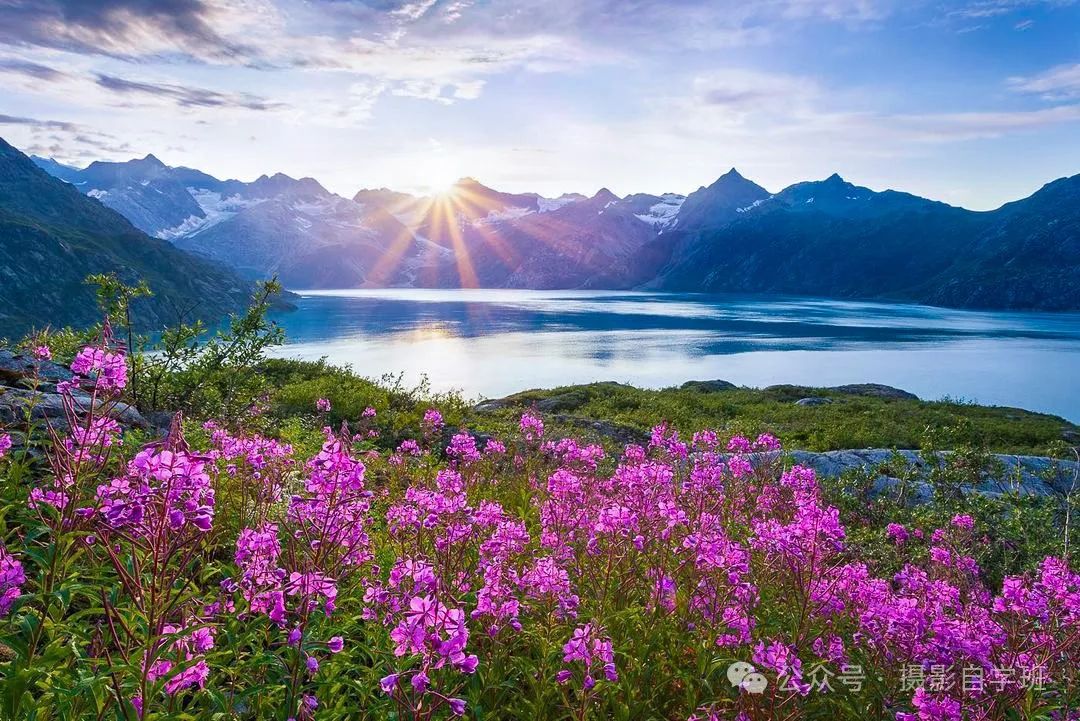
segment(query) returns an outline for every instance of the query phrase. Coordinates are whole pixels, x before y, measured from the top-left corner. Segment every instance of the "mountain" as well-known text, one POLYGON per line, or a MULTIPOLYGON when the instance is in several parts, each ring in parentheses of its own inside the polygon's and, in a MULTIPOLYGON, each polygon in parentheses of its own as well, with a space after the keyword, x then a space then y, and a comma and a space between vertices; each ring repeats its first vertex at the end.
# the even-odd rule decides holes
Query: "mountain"
POLYGON ((1026 199, 1008 204, 989 214, 990 220, 970 246, 970 258, 956 257, 952 265, 931 282, 918 286, 915 294, 926 302, 944 306, 1030 308, 1053 310, 1074 310, 1080 308, 1080 174, 1051 182, 1026 199))
POLYGON ((194 169, 169 167, 150 155, 124 163, 94 163, 81 171, 43 158, 34 162, 118 211, 144 230, 256 278, 277 273, 287 286, 316 288, 385 286, 652 289, 679 291, 802 294, 827 297, 900 300, 962 307, 1080 309, 1077 188, 1080 176, 1055 181, 1030 197, 989 212, 974 212, 894 190, 877 191, 855 185, 834 174, 822 180, 797 183, 773 194, 733 169, 688 195, 635 193, 621 198, 605 188, 590 196, 568 193, 552 199, 535 193, 506 193, 465 177, 443 193, 424 198, 383 188, 359 190, 351 200, 332 194, 311 178, 295 179, 279 173, 248 183, 217 179, 194 169))
POLYGON ((744 177, 733 167, 709 186, 700 188, 688 196, 678 212, 678 224, 687 227, 703 228, 722 225, 737 219, 739 215, 753 208, 759 203, 770 197, 768 191, 744 177))
POLYGON ((143 278, 155 293, 154 297, 137 301, 135 309, 137 323, 148 329, 177 320, 179 315, 214 320, 245 305, 253 288, 229 271, 183 252, 164 240, 149 237, 116 212, 67 183, 49 175, 30 159, 0 138, 0 334, 15 338, 34 327, 67 325, 86 326, 100 320, 93 289, 83 282, 88 274, 112 272, 129 284, 143 278))
MULTIPOLYGON (((121 214, 146 233, 171 241, 175 246, 229 267, 250 279, 276 276, 290 287, 347 287, 412 284, 416 275, 438 275, 425 270, 425 262, 448 263, 446 251, 437 248, 432 262, 430 244, 420 242, 386 207, 394 194, 370 203, 355 202, 329 192, 314 178, 296 179, 282 173, 264 175, 249 183, 220 179, 191 168, 167 166, 151 154, 143 158, 122 162, 95 162, 80 171, 42 158, 34 162, 121 214), (396 259, 392 265, 386 262, 388 255, 396 259)), ((398 193, 398 201, 412 198, 398 193)))
POLYGON ((228 264, 246 276, 259 277, 276 274, 286 286, 301 288, 407 284, 422 267, 426 249, 400 221, 381 207, 367 208, 355 202, 330 193, 310 179, 295 180, 278 175, 257 180, 232 199, 211 209, 222 219, 203 224, 173 239, 177 246, 228 264), (384 258, 395 256, 395 263, 387 264, 384 258))
POLYGON ((831 297, 898 300, 973 308, 1026 308, 1056 310, 1080 308, 1080 284, 1075 280, 1080 269, 1079 176, 1055 181, 1034 195, 990 212, 975 212, 895 191, 873 192, 834 175, 824 180, 798 183, 743 210, 738 217, 725 223, 681 221, 675 235, 653 241, 668 251, 668 261, 646 285, 652 289, 692 291, 798 294, 831 297))

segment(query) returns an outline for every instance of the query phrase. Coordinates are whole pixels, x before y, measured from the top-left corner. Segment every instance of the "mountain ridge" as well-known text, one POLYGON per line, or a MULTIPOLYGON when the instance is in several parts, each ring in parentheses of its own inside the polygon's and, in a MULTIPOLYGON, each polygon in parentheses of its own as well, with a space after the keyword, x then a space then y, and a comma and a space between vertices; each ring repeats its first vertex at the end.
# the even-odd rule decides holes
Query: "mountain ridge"
POLYGON ((105 189, 88 186, 103 183, 105 166, 72 169, 47 159, 35 159, 39 166, 73 179, 79 188, 175 244, 235 268, 250 278, 276 273, 291 287, 381 287, 385 286, 651 289, 680 291, 794 293, 830 297, 898 300, 980 308, 1080 309, 1080 289, 1071 278, 1080 269, 1076 201, 1080 175, 1051 181, 1033 194, 990 211, 973 211, 893 189, 878 191, 849 182, 836 173, 770 192, 733 168, 688 195, 635 193, 620 197, 604 187, 592 195, 566 194, 556 197, 498 191, 469 176, 459 179, 444 195, 416 196, 385 188, 361 189, 349 200, 328 191, 314 179, 265 174, 251 183, 218 179, 190 168, 170 168, 150 154, 129 163, 129 176, 105 189), (175 203, 149 218, 159 197, 175 197, 175 203))

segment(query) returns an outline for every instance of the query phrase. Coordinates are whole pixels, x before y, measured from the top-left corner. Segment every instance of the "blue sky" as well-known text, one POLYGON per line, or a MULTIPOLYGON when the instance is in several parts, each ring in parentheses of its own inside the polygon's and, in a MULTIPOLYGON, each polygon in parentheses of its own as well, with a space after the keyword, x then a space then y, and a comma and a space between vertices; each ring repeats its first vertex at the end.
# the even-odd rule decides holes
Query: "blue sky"
POLYGON ((469 174, 505 191, 592 192, 604 185, 616 192, 689 192, 733 167, 773 191, 798 180, 824 178, 833 172, 875 189, 896 188, 981 210, 1027 195, 1051 179, 1080 172, 1080 4, 1065 0, 769 0, 758 3, 714 0, 7 0, 0 5, 0 135, 22 149, 81 165, 95 159, 124 159, 152 152, 166 162, 245 180, 276 171, 315 178, 342 195, 377 185, 422 192, 469 174))

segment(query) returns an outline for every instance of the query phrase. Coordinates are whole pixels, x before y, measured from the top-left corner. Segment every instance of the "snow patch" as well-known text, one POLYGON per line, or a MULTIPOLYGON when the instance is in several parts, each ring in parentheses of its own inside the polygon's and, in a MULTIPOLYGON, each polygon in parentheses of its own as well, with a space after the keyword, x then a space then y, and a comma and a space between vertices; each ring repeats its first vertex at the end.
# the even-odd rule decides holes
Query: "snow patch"
POLYGON ((525 207, 509 206, 500 211, 491 211, 483 218, 477 220, 477 224, 487 224, 516 219, 534 212, 531 208, 525 207))
POLYGON ((220 193, 201 188, 187 187, 188 191, 204 213, 204 218, 192 215, 177 226, 160 230, 155 236, 163 239, 170 240, 186 236, 192 236, 233 217, 243 209, 261 203, 263 199, 245 199, 237 194, 223 199, 220 193))
POLYGON ((737 213, 743 213, 748 212, 762 204, 764 201, 764 199, 759 199, 747 206, 739 208, 735 208, 737 213))
POLYGON ((547 198, 541 197, 537 198, 538 206, 538 212, 542 213, 555 211, 563 207, 580 199, 580 198, 568 195, 564 195, 557 198, 547 198))
POLYGON ((681 195, 668 193, 661 196, 661 201, 649 207, 648 212, 641 214, 634 214, 637 218, 661 230, 673 225, 677 220, 677 216, 686 197, 681 195))

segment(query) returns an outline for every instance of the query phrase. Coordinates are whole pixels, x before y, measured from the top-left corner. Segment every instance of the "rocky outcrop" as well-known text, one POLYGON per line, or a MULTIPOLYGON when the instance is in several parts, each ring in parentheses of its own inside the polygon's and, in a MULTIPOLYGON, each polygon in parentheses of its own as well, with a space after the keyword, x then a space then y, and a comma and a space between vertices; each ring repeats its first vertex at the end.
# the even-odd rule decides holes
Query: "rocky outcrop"
POLYGON ((809 392, 817 392, 826 391, 834 394, 896 400, 919 400, 918 396, 907 391, 887 385, 875 383, 862 383, 820 388, 784 384, 767 386, 761 390, 777 394, 790 396, 794 393, 796 398, 805 397, 812 397, 809 392))
POLYGON ((738 389, 735 384, 725 380, 719 379, 711 380, 691 380, 684 383, 680 386, 680 390, 690 390, 704 393, 738 389))
POLYGON ((844 394, 889 399, 920 400, 915 394, 891 386, 875 383, 864 383, 860 384, 850 384, 825 388, 827 390, 844 394))
MULTIPOLYGON (((876 474, 873 490, 875 494, 885 493, 902 482, 898 475, 909 477, 907 494, 910 501, 916 503, 928 501, 932 495, 932 488, 927 479, 934 463, 944 463, 951 454, 939 451, 927 460, 920 452, 912 450, 861 449, 823 452, 790 451, 788 455, 793 463, 813 468, 820 477, 841 477, 848 473, 857 471, 875 473, 887 464, 892 468, 901 462, 903 471, 894 475, 884 472, 876 474)), ((1035 456, 997 454, 992 456, 993 468, 981 474, 980 482, 961 485, 962 492, 995 495, 1010 492, 1039 496, 1066 495, 1075 490, 1080 491, 1080 463, 1035 456)))
MULTIPOLYGON (((57 392, 56 383, 71 380, 73 375, 67 368, 49 361, 40 361, 28 355, 0 349, 0 428, 13 430, 13 442, 20 446, 24 441, 24 432, 28 425, 43 430, 50 428, 59 433, 66 433, 71 429, 62 394, 57 392)), ((77 389, 72 392, 73 406, 76 419, 84 417, 92 405, 97 413, 105 413, 116 421, 125 429, 151 429, 152 425, 135 407, 125 403, 95 399, 85 390, 77 389)))

